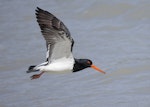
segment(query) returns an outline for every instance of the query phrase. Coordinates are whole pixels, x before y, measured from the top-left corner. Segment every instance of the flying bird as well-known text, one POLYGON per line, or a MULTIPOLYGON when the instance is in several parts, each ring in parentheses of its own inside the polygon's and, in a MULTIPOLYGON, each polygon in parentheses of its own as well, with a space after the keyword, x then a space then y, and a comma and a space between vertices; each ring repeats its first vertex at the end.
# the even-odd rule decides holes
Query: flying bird
POLYGON ((37 21, 39 25, 43 36, 46 41, 46 45, 47 51, 46 56, 46 60, 44 63, 37 65, 33 65, 29 67, 27 73, 35 72, 40 71, 41 73, 31 76, 31 79, 36 79, 40 77, 43 73, 48 72, 62 73, 65 72, 76 72, 84 69, 90 67, 96 70, 105 74, 105 72, 94 65, 91 60, 87 59, 78 59, 74 58, 72 53, 74 42, 73 38, 72 38, 70 33, 68 29, 61 20, 60 20, 52 14, 49 12, 39 8, 40 7, 37 7, 35 15, 36 14, 37 21))

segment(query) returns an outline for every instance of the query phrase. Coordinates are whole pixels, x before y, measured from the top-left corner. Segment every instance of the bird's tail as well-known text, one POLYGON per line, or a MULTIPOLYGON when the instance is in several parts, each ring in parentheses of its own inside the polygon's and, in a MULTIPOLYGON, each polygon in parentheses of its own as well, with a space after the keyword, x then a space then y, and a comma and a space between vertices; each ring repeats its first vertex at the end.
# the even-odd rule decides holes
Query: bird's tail
POLYGON ((28 70, 26 72, 28 73, 40 71, 38 70, 33 69, 37 66, 35 65, 31 65, 33 66, 29 66, 28 70))

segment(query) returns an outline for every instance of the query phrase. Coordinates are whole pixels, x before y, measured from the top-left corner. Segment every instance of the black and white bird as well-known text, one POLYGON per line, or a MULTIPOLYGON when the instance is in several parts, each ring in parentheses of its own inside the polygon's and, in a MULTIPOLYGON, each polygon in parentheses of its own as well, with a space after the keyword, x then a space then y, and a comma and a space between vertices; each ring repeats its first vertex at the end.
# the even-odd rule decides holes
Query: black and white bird
POLYGON ((72 53, 74 42, 73 38, 72 38, 70 33, 68 29, 64 24, 64 23, 57 18, 52 14, 47 11, 43 10, 38 7, 37 7, 36 11, 36 15, 37 21, 41 29, 41 31, 43 36, 46 41, 47 52, 46 57, 46 61, 43 63, 38 65, 34 65, 29 67, 27 73, 39 71, 41 71, 41 73, 40 74, 36 74, 32 76, 31 75, 31 79, 36 79, 40 77, 44 72, 55 72, 59 73, 66 72, 76 72, 84 69, 90 67, 100 72, 105 73, 105 72, 94 65, 93 64, 91 60, 87 59, 78 59, 74 58, 72 53))

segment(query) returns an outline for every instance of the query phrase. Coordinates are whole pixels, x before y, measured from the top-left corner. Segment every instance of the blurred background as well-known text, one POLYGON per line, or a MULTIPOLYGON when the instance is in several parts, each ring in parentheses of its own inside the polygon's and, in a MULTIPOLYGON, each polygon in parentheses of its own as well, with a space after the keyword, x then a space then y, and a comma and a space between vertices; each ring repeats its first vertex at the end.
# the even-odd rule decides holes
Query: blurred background
POLYGON ((107 0, 28 0, 0 0, 0 88, 0 107, 68 107, 145 107, 150 107, 150 62, 150 1, 148 0, 115 0, 111 1, 107 0), (77 73, 61 74, 44 74, 40 79, 34 80, 30 80, 30 76, 34 74, 26 74, 26 71, 30 65, 38 64, 45 61, 45 56, 46 52, 45 41, 41 35, 40 29, 36 21, 35 10, 37 6, 50 12, 63 21, 64 23, 69 29, 75 42, 73 53, 76 58, 88 58, 92 60, 94 64, 103 69, 106 73, 105 75, 89 68, 77 73))

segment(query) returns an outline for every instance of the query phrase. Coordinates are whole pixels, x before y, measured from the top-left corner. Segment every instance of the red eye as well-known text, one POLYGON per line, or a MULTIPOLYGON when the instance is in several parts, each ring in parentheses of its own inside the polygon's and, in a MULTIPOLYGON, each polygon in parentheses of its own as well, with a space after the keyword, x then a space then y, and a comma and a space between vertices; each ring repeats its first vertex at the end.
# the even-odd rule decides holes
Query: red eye
POLYGON ((91 65, 91 62, 89 61, 86 62, 90 65, 91 65))

